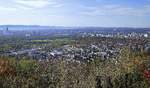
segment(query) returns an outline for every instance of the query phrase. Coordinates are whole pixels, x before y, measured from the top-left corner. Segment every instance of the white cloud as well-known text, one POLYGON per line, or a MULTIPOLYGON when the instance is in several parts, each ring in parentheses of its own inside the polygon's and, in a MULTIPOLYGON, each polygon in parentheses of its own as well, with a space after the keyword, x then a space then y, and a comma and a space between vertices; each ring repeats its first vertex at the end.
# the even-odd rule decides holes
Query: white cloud
POLYGON ((13 6, 17 9, 24 10, 32 10, 34 8, 29 7, 16 4, 16 5, 13 6))
POLYGON ((6 12, 16 11, 17 9, 16 8, 8 7, 0 6, 0 11, 8 11, 6 12))
POLYGON ((22 5, 31 7, 36 8, 42 8, 48 5, 55 4, 55 2, 51 2, 47 0, 15 0, 16 3, 22 5))
POLYGON ((14 0, 15 3, 17 7, 28 10, 32 8, 32 9, 37 8, 43 8, 47 6, 54 8, 59 8, 63 6, 63 4, 58 2, 55 1, 57 0, 14 0))
POLYGON ((126 15, 124 16, 139 16, 150 15, 150 5, 145 6, 137 8, 129 7, 125 7, 117 5, 103 5, 105 6, 95 7, 88 7, 87 10, 86 8, 84 12, 80 12, 83 13, 81 14, 94 16, 99 15, 107 15, 105 16, 110 15, 114 15, 118 16, 118 15, 122 16, 126 15))
POLYGON ((51 7, 58 8, 63 6, 63 4, 62 4, 56 4, 51 7))

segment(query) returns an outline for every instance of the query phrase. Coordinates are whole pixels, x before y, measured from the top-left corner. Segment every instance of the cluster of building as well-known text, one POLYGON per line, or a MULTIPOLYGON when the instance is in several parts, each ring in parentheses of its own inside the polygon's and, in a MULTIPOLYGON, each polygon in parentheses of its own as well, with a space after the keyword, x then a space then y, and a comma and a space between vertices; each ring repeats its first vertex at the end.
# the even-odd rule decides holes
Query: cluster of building
MULTIPOLYGON (((53 48, 48 51, 44 50, 45 49, 38 48, 26 49, 18 51, 12 51, 5 53, 3 53, 3 55, 10 56, 14 56, 18 58, 19 60, 19 57, 23 57, 24 56, 33 59, 40 60, 38 61, 46 60, 48 61, 52 59, 56 59, 63 58, 69 61, 83 61, 83 62, 87 61, 91 61, 95 59, 99 59, 103 61, 107 60, 112 59, 114 60, 118 58, 120 54, 122 48, 125 46, 129 47, 132 51, 133 52, 141 52, 145 51, 149 53, 150 55, 150 45, 149 38, 150 33, 146 31, 142 32, 124 32, 124 30, 120 30, 118 31, 111 29, 113 31, 106 31, 108 30, 103 31, 97 30, 91 32, 91 30, 87 31, 89 30, 71 31, 67 31, 68 34, 72 33, 76 35, 72 37, 74 37, 79 38, 75 41, 80 42, 80 38, 85 39, 86 39, 93 37, 97 39, 93 40, 97 42, 92 42, 88 44, 81 44, 81 43, 73 45, 65 45, 58 48, 53 48)), ((7 27, 6 30, 0 31, 1 34, 5 34, 5 35, 9 34, 9 31, 7 27)), ((24 33, 26 37, 31 37, 31 36, 30 32, 26 32, 24 33)), ((39 37, 40 33, 41 32, 33 32, 33 34, 37 34, 39 37)), ((60 34, 63 34, 61 30, 60 34)), ((44 33, 42 32, 41 34, 44 34, 45 32, 44 33)), ((51 33, 50 31, 49 33, 51 33)))
POLYGON ((55 48, 49 51, 50 52, 45 51, 40 48, 34 49, 30 49, 19 51, 13 51, 6 54, 4 55, 12 56, 16 56, 19 60, 19 57, 21 57, 25 56, 31 59, 35 59, 40 61, 45 60, 50 61, 48 60, 54 59, 58 59, 63 58, 69 61, 73 61, 73 60, 77 61, 81 61, 83 62, 87 61, 91 61, 97 58, 98 59, 102 60, 103 61, 110 59, 116 59, 118 56, 120 52, 120 49, 118 48, 113 48, 109 46, 103 45, 99 45, 101 44, 97 45, 92 44, 90 45, 79 45, 75 46, 71 45, 65 45, 59 48, 55 48))
POLYGON ((53 48, 48 51, 43 50, 45 49, 39 48, 29 49, 17 51, 12 51, 5 54, 5 55, 10 56, 14 56, 18 58, 19 60, 19 57, 27 57, 31 59, 35 59, 39 61, 45 60, 48 61, 52 59, 62 59, 62 58, 68 61, 77 61, 86 62, 93 61, 95 59, 100 59, 102 61, 111 60, 115 60, 120 57, 119 56, 123 47, 126 46, 128 46, 131 51, 137 53, 142 52, 144 51, 149 53, 150 55, 150 44, 149 42, 145 43, 142 43, 145 45, 140 44, 140 41, 131 41, 131 43, 130 43, 126 41, 121 40, 117 42, 112 40, 113 41, 107 41, 107 42, 102 41, 101 43, 95 44, 83 44, 69 45, 65 45, 58 48, 53 48), (105 43, 102 43, 103 42, 105 43), (137 42, 139 43, 136 43, 137 42))
POLYGON ((110 37, 114 38, 112 37, 123 38, 134 38, 132 37, 137 38, 146 38, 150 37, 150 33, 139 33, 135 32, 129 33, 120 33, 122 32, 118 33, 120 32, 114 33, 88 33, 84 32, 82 33, 78 36, 84 37, 82 38, 89 37, 110 37))

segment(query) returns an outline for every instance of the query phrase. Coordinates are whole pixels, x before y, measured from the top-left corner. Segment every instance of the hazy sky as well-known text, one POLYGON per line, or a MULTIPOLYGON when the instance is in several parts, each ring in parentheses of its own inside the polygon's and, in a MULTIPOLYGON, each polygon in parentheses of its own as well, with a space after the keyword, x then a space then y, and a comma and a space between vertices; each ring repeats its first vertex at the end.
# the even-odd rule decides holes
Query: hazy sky
POLYGON ((60 26, 103 26, 108 27, 112 26, 119 27, 117 26, 124 27, 132 27, 130 26, 137 27, 150 27, 150 0, 1 0, 0 3, 0 23, 1 25, 6 24, 16 24, 35 25, 39 25, 60 26))

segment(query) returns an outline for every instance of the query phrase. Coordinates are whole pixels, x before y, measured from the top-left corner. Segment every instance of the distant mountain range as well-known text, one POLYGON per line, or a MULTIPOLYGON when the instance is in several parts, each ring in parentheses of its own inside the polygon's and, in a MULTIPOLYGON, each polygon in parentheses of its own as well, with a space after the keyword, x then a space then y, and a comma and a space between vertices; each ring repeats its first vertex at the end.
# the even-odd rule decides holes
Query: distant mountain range
MULTIPOLYGON (((77 26, 75 27, 75 26, 72 26, 72 27, 70 26, 70 27, 67 27, 67 26, 41 26, 41 25, 0 25, 0 27, 44 27, 44 28, 133 28, 136 29, 136 28, 144 28, 144 27, 96 27, 96 26, 85 26, 85 27, 80 27, 80 26, 77 26)), ((145 28, 146 28, 146 27, 145 28)))
POLYGON ((128 27, 72 27, 58 26, 47 26, 33 25, 0 25, 0 30, 26 30, 24 31, 31 30, 29 31, 36 30, 51 30, 55 31, 57 28, 58 32, 60 29, 61 31, 66 29, 74 31, 108 31, 106 32, 110 31, 114 31, 115 33, 115 31, 119 32, 119 31, 123 32, 130 31, 150 31, 150 28, 142 28, 128 27))

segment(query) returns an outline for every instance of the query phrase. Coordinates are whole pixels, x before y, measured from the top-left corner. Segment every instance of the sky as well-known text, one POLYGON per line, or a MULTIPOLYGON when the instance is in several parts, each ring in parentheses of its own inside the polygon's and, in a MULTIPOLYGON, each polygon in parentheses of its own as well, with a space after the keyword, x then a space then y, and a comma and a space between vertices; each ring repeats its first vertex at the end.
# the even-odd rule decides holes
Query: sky
POLYGON ((109 27, 150 27, 150 0, 1 0, 0 3, 0 25, 38 25, 57 26, 88 26, 109 27))

